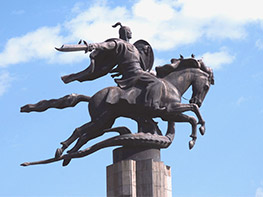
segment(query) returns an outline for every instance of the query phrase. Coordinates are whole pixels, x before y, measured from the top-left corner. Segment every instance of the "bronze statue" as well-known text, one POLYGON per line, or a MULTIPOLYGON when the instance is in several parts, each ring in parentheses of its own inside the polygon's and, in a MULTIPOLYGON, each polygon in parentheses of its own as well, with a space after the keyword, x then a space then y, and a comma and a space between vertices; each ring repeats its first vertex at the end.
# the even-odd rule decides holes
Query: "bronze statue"
POLYGON ((170 145, 174 137, 174 122, 189 122, 192 127, 191 139, 189 143, 189 148, 192 149, 195 144, 197 137, 197 124, 201 125, 199 129, 203 136, 205 132, 205 122, 200 113, 199 109, 209 89, 211 84, 214 84, 214 78, 212 70, 204 65, 203 60, 197 60, 193 57, 186 59, 182 58, 177 60, 173 59, 171 63, 160 67, 156 67, 157 77, 148 72, 152 68, 153 60, 153 52, 149 43, 143 40, 130 44, 127 39, 131 37, 120 33, 120 38, 113 38, 101 43, 70 45, 64 45, 60 48, 55 48, 60 51, 73 51, 84 50, 85 52, 92 51, 90 55, 90 64, 88 68, 80 72, 61 77, 64 83, 68 83, 76 80, 82 82, 96 79, 110 73, 114 73, 113 76, 117 86, 104 88, 91 97, 83 95, 71 94, 58 99, 46 100, 41 101, 35 104, 28 104, 21 108, 21 112, 44 111, 49 108, 58 108, 73 107, 80 101, 89 102, 89 112, 91 117, 91 121, 76 129, 69 138, 61 143, 62 147, 57 149, 55 157, 50 159, 36 162, 27 162, 20 165, 24 166, 36 164, 50 163, 59 160, 63 160, 63 166, 68 165, 72 158, 82 157, 92 153, 102 148, 119 145, 126 146, 166 148, 170 145), (113 122, 119 117, 127 117, 135 120, 138 124, 138 133, 133 134, 128 128, 124 127, 112 128, 113 122), (120 135, 103 141, 83 150, 79 149, 90 140, 112 131, 118 132, 120 135), (164 137, 157 125, 152 119, 158 116, 163 120, 168 122, 167 132, 164 137), (192 85, 193 93, 189 104, 181 104, 181 98, 184 92, 192 85), (198 121, 193 117, 183 114, 186 110, 194 112, 198 119, 198 121), (76 140, 78 141, 73 148, 63 155, 64 150, 76 140), (121 78, 116 78, 116 76, 121 76, 121 78))
POLYGON ((132 37, 132 33, 130 28, 126 26, 121 26, 123 25, 119 22, 116 23, 116 24, 111 27, 117 28, 115 27, 120 26, 119 33, 119 38, 128 42, 129 42, 129 41, 132 37))

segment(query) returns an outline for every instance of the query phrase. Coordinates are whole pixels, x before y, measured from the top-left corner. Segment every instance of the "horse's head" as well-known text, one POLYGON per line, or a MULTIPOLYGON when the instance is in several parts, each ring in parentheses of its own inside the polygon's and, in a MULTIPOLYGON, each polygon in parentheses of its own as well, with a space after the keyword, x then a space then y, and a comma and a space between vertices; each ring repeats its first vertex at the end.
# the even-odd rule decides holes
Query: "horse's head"
POLYGON ((167 64, 163 66, 156 67, 157 78, 162 78, 168 81, 174 85, 182 94, 187 90, 190 85, 192 85, 192 89, 193 91, 192 96, 189 102, 197 104, 200 107, 211 85, 215 84, 214 83, 214 77, 213 72, 211 68, 207 67, 201 59, 198 60, 192 57, 193 58, 181 59, 177 59, 179 60, 173 59, 171 60, 171 64, 167 64), (173 79, 184 79, 190 78, 190 80, 175 80, 173 79), (190 83, 187 85, 187 81, 190 83))
POLYGON ((197 76, 193 82, 192 85, 192 89, 193 91, 192 96, 189 102, 197 104, 200 108, 207 93, 210 88, 210 85, 214 85, 214 77, 212 69, 208 67, 204 66, 204 64, 200 59, 199 62, 201 65, 200 71, 200 75, 197 75, 197 76))

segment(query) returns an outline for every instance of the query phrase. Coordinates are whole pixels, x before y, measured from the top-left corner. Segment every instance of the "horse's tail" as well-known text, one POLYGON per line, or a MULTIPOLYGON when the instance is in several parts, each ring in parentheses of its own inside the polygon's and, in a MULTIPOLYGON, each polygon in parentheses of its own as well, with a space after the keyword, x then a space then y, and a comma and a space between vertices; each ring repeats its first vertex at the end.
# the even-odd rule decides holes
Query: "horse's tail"
POLYGON ((30 112, 34 111, 38 112, 42 112, 50 108, 54 108, 61 109, 69 107, 73 107, 79 103, 80 102, 89 102, 91 97, 83 95, 77 94, 69 94, 71 95, 67 95, 58 99, 44 100, 37 102, 39 103, 33 104, 28 104, 22 107, 21 107, 20 111, 23 112, 30 112))

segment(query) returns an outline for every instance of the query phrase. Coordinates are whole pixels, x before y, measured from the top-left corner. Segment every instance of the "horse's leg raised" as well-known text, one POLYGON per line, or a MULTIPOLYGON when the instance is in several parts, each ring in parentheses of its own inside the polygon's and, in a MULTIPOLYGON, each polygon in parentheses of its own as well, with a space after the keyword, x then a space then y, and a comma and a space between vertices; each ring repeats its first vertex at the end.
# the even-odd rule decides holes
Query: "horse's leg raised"
MULTIPOLYGON (((104 113, 104 115, 99 118, 95 121, 93 121, 91 125, 86 127, 87 126, 83 125, 85 127, 80 128, 83 130, 78 130, 78 132, 74 137, 74 132, 73 134, 69 139, 64 142, 62 142, 63 145, 61 149, 63 149, 65 143, 67 143, 75 141, 75 139, 79 138, 77 142, 74 147, 70 150, 67 152, 70 153, 77 152, 81 147, 89 141, 102 135, 106 132, 107 132, 106 129, 111 128, 114 123, 115 119, 115 117, 114 117, 108 113, 104 113), (78 136, 77 138, 75 137, 78 136)), ((64 159, 63 164, 63 166, 67 166, 70 163, 71 159, 64 159)), ((57 155, 57 154, 58 150, 56 153, 56 157, 57 155)), ((65 149, 61 152, 63 153, 63 152, 65 149)))
POLYGON ((198 119, 198 123, 196 123, 201 125, 199 129, 199 130, 202 136, 203 135, 205 134, 205 122, 201 115, 199 108, 196 104, 191 104, 189 105, 193 105, 193 111, 196 115, 198 119))
MULTIPOLYGON (((114 123, 115 118, 111 120, 110 120, 106 123, 105 121, 102 126, 103 126, 103 128, 98 130, 94 130, 90 129, 81 136, 79 138, 77 142, 73 148, 70 150, 66 152, 71 153, 78 151, 84 144, 85 144, 89 141, 102 135, 105 133, 105 129, 110 128, 111 128, 114 123)), ((100 119, 99 123, 101 124, 102 122, 100 119)))
POLYGON ((61 141, 62 147, 57 149, 56 152, 55 157, 60 157, 66 148, 72 144, 75 140, 82 136, 85 131, 93 127, 94 127, 94 122, 90 121, 92 122, 89 122, 85 124, 80 127, 75 129, 71 136, 66 140, 62 142, 61 141))
POLYGON ((191 103, 189 104, 176 103, 174 104, 169 106, 168 110, 167 108, 168 113, 182 113, 187 111, 191 111, 194 112, 198 119, 198 123, 196 124, 201 124, 201 127, 199 129, 201 134, 204 135, 205 131, 205 122, 202 117, 198 106, 195 104, 191 103))
POLYGON ((79 147, 79 148, 90 140, 100 136, 104 134, 104 130, 111 127, 112 126, 114 122, 116 117, 109 111, 105 111, 103 114, 94 120, 91 121, 85 124, 80 127, 75 129, 71 136, 66 140, 62 142, 61 141, 62 147, 58 149, 57 148, 56 155, 54 156, 58 157, 61 156, 61 155, 65 149, 73 143, 76 139, 80 138, 80 140, 79 143, 80 144, 76 144, 77 148, 73 147, 74 151, 79 147), (85 140, 81 138, 85 133, 85 140))
POLYGON ((189 141, 189 149, 192 149, 194 146, 197 138, 197 134, 196 130, 197 126, 197 122, 195 118, 194 117, 183 114, 179 114, 177 115, 173 118, 172 118, 174 122, 189 122, 191 124, 192 128, 192 132, 190 136, 192 139, 193 140, 189 141))

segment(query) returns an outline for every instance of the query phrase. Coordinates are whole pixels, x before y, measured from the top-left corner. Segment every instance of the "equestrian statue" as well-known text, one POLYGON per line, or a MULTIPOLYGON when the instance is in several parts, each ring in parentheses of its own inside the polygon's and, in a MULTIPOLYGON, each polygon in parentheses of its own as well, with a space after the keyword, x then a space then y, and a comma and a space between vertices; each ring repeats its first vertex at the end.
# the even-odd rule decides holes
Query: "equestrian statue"
POLYGON ((190 58, 175 58, 171 59, 171 63, 156 67, 156 75, 151 72, 154 60, 154 54, 151 46, 146 40, 138 40, 134 44, 128 43, 132 35, 130 28, 126 26, 122 26, 121 23, 116 23, 113 27, 120 26, 119 33, 119 38, 112 38, 100 43, 88 43, 82 40, 76 45, 63 45, 56 50, 64 52, 81 51, 90 52, 90 64, 85 70, 62 77, 63 82, 67 84, 73 81, 77 81, 81 82, 94 80, 110 73, 114 80, 117 86, 107 87, 99 91, 91 97, 89 96, 77 94, 71 94, 57 99, 43 100, 35 104, 28 104, 20 108, 22 112, 31 112, 33 111, 42 112, 50 108, 55 108, 62 109, 68 107, 73 107, 80 102, 89 102, 88 107, 91 121, 75 129, 70 137, 61 143, 61 147, 56 150, 54 158, 40 161, 23 163, 22 166, 51 163, 56 161, 63 160, 63 166, 68 165, 73 158, 78 158, 86 156, 103 148, 114 146, 154 148, 167 148, 173 141, 175 132, 174 125, 175 122, 187 122, 191 124, 192 131, 190 136, 189 149, 193 148, 197 139, 197 125, 200 125, 199 130, 203 136, 205 133, 205 122, 200 113, 199 109, 211 85, 215 83, 212 69, 206 66, 201 59, 196 59, 193 54, 190 58), (112 127, 115 121, 118 117, 127 117, 137 122, 138 128, 137 133, 132 133, 126 126, 116 127, 112 127), (117 132, 119 135, 105 140, 85 149, 81 149, 87 142, 102 135, 107 132, 117 132), (167 122, 167 130, 165 135, 163 135, 156 122, 152 119, 158 117, 167 122), (192 95, 188 105, 180 102, 183 95, 189 87, 192 87, 192 95), (183 114, 188 111, 193 112, 197 118, 183 114), (65 153, 63 152, 76 141, 75 145, 65 153))

